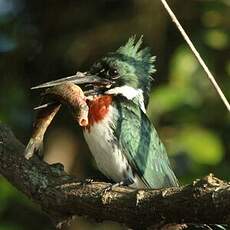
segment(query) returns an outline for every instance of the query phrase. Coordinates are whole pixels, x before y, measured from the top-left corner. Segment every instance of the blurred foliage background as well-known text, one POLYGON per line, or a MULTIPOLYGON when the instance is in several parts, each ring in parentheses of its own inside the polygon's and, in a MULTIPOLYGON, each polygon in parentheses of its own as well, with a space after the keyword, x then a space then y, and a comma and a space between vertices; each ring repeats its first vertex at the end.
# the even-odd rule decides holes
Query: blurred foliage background
MULTIPOLYGON (((159 0, 72 0, 64 1, 42 0, 38 1, 20 0, 0 0, 0 121, 9 124, 17 136, 25 144, 30 137, 34 116, 33 107, 39 103, 39 95, 35 92, 30 91, 30 87, 43 82, 65 76, 71 75, 78 70, 87 70, 92 63, 109 51, 113 51, 126 42, 131 35, 144 35, 144 44, 152 48, 152 53, 157 56, 156 69, 148 113, 156 127, 167 148, 177 175, 182 185, 211 172, 226 180, 230 180, 230 116, 197 62, 166 13, 159 0)), ((217 79, 227 98, 230 99, 230 61, 229 56, 230 0, 171 0, 169 3, 217 79)), ((78 126, 73 123, 71 116, 65 108, 56 118, 47 133, 45 149, 46 153, 45 159, 49 162, 62 162, 65 166, 66 171, 75 175, 80 179, 88 177, 97 178, 103 178, 97 170, 78 126)), ((53 229, 50 221, 36 206, 8 183, 4 178, 0 177, 0 230, 53 229)), ((70 229, 108 229, 108 225, 96 225, 84 220, 80 219, 70 229)), ((113 229, 121 228, 114 224, 113 229)))

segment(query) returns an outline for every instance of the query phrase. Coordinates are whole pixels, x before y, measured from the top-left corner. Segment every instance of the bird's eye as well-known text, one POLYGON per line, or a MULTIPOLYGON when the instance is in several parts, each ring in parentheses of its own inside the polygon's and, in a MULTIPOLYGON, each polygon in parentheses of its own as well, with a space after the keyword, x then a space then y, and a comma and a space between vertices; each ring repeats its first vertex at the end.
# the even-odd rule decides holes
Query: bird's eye
POLYGON ((117 77, 118 73, 118 71, 116 69, 112 68, 111 67, 108 71, 108 75, 112 78, 113 78, 117 77))

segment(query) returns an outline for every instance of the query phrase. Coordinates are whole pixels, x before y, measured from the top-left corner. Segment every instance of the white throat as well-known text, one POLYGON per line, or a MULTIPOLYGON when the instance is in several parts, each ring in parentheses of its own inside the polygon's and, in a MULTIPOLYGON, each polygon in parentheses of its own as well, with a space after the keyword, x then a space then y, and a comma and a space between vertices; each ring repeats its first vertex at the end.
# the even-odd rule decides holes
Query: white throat
POLYGON ((116 87, 108 90, 104 93, 107 94, 117 95, 119 94, 125 97, 129 100, 133 100, 133 99, 137 98, 139 105, 143 112, 146 113, 146 110, 144 104, 144 100, 143 93, 142 89, 136 89, 130 86, 128 86, 124 85, 126 86, 116 87))

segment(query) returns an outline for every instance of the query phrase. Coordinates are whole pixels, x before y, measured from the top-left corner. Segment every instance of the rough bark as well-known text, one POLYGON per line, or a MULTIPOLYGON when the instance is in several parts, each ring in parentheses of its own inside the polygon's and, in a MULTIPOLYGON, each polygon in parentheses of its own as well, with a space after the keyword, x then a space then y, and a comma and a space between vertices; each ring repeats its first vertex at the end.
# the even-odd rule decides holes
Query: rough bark
POLYGON ((56 224, 63 223, 67 221, 76 215, 87 216, 98 221, 107 220, 112 220, 117 222, 124 223, 128 226, 142 229, 148 226, 171 223, 230 223, 230 183, 221 180, 215 177, 211 174, 186 186, 156 190, 135 190, 123 187, 115 189, 111 191, 104 192, 104 188, 109 184, 101 182, 91 182, 83 184, 73 177, 65 173, 62 164, 49 165, 35 156, 28 161, 23 155, 25 148, 15 137, 12 132, 8 127, 0 123, 0 174, 4 177, 19 190, 39 205, 50 217, 56 224))

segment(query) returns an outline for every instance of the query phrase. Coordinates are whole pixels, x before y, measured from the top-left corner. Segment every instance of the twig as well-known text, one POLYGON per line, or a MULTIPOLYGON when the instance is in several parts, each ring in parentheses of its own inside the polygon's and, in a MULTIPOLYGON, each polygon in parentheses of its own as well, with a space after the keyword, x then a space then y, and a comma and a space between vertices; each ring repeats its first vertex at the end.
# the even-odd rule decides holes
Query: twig
MULTIPOLYGON (((155 190, 134 190, 129 188, 121 187, 105 193, 103 190, 109 184, 101 182, 95 182, 83 184, 73 177, 68 175, 64 172, 64 168, 61 164, 49 165, 35 157, 28 160, 23 156, 24 147, 14 136, 10 129, 0 123, 0 174, 5 177, 8 181, 39 205, 50 217, 56 224, 65 223, 75 215, 87 216, 99 221, 110 220, 125 224, 136 229, 144 229, 148 226, 155 225, 155 226, 170 223, 230 223, 230 218, 229 214, 230 206, 230 184, 210 175, 202 179, 194 181, 191 185, 180 187, 170 188, 155 190)), ((158 226, 151 229, 160 229, 158 226)))
POLYGON ((161 0, 161 1, 172 20, 176 25, 176 26, 189 46, 192 51, 200 64, 203 68, 212 84, 222 100, 229 112, 230 112, 230 105, 224 94, 220 88, 214 77, 207 66, 197 50, 183 28, 173 12, 167 3, 166 0, 161 0))

